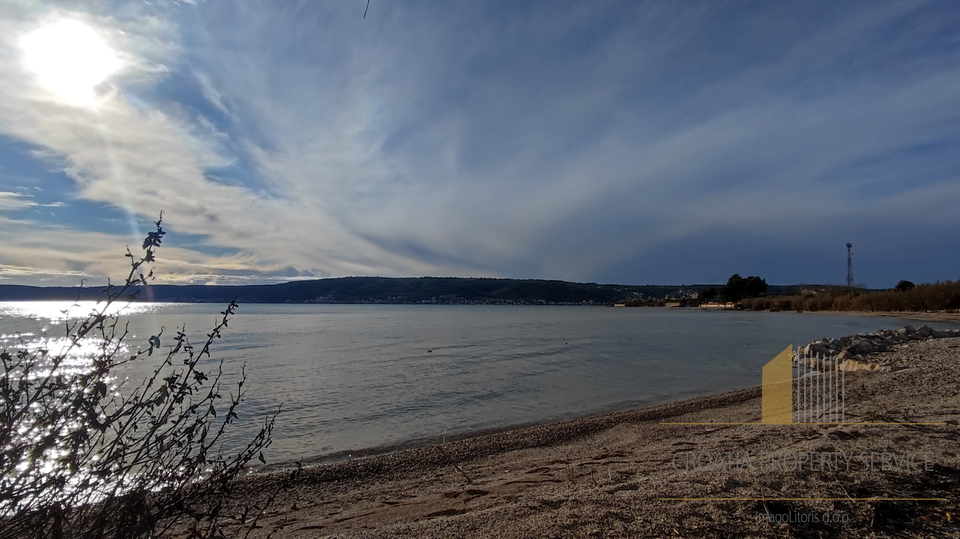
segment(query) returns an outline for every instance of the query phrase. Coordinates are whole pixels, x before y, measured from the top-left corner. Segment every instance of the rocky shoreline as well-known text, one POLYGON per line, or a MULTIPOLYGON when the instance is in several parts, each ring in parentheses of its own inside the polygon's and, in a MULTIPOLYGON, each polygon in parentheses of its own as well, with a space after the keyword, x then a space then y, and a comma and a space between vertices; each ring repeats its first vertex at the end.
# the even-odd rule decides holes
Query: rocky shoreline
POLYGON ((937 330, 924 325, 917 328, 912 325, 908 325, 896 330, 879 330, 874 333, 861 333, 833 339, 826 338, 815 341, 799 349, 794 355, 794 363, 804 358, 815 358, 814 364, 821 370, 840 370, 844 371, 877 370, 886 371, 895 366, 879 355, 915 341, 960 337, 960 330, 937 330))

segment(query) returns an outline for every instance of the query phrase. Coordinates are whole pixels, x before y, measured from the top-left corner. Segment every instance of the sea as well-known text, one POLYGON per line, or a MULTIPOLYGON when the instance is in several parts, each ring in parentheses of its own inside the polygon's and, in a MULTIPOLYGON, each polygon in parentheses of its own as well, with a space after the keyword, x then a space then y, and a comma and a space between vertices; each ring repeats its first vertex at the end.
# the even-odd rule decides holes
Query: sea
MULTIPOLYGON (((239 417, 224 440, 224 451, 237 451, 268 415, 280 410, 266 459, 271 467, 329 462, 509 428, 553 422, 581 416, 654 405, 761 384, 761 367, 786 348, 819 339, 925 323, 936 329, 958 329, 957 323, 816 313, 722 311, 690 308, 625 308, 579 306, 243 304, 213 344, 211 358, 203 360, 206 370, 215 371, 222 360, 225 392, 234 391, 241 372, 247 375, 239 417)), ((181 327, 195 345, 202 344, 224 309, 224 305, 176 303, 134 303, 117 312, 127 351, 149 348, 149 337, 160 335, 159 352, 116 370, 121 392, 133 387, 151 373, 181 327)), ((90 312, 93 302, 0 302, 0 347, 10 350, 22 347, 55 349, 64 345, 68 326, 90 312)))

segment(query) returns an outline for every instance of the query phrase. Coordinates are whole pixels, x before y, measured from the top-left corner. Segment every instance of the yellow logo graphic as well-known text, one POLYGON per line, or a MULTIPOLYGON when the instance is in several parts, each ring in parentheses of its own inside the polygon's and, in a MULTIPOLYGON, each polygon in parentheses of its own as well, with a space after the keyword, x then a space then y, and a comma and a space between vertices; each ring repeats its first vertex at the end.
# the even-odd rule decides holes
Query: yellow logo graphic
POLYGON ((762 368, 762 424, 792 424, 794 416, 793 397, 794 392, 793 375, 793 356, 791 344, 762 368))
MULTIPOLYGON (((807 348, 799 348, 794 352, 791 345, 762 367, 761 422, 735 422, 731 423, 707 422, 660 422, 664 425, 776 425, 809 424, 831 425, 848 424, 846 413, 846 369, 836 359, 813 352, 807 348)), ((859 421, 851 424, 900 426, 907 425, 946 425, 944 422, 866 422, 859 421)))
POLYGON ((827 357, 801 349, 794 351, 790 345, 762 368, 762 424, 782 425, 801 423, 838 424, 845 422, 845 373, 839 364, 827 357))

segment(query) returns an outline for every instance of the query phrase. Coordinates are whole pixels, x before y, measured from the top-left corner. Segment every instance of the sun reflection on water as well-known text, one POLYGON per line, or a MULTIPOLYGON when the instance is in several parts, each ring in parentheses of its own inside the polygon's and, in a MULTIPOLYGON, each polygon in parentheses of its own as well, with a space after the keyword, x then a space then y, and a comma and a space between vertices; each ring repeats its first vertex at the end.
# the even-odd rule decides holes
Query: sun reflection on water
MULTIPOLYGON (((108 319, 102 331, 96 328, 79 339, 71 338, 81 321, 97 313, 113 316, 149 315, 169 305, 149 303, 117 303, 106 308, 103 302, 34 301, 30 302, 0 302, 0 350, 4 351, 5 376, 13 389, 36 384, 51 391, 42 400, 30 404, 27 396, 5 403, 12 406, 26 405, 27 414, 19 417, 12 431, 14 435, 2 449, 5 456, 21 455, 14 466, 13 475, 0 478, 3 483, 11 480, 24 484, 35 484, 56 480, 60 486, 27 502, 34 507, 82 492, 88 502, 123 491, 131 478, 119 477, 113 478, 93 477, 88 470, 78 466, 71 445, 72 437, 94 435, 91 426, 105 423, 113 404, 122 402, 121 390, 126 382, 104 364, 124 361, 137 353, 136 343, 144 339, 125 334, 126 326, 121 320, 114 333, 109 326, 118 319, 108 319), (50 406, 71 408, 72 398, 97 398, 97 394, 103 395, 101 402, 105 407, 91 417, 81 418, 59 413, 50 414, 50 406), (21 454, 17 447, 33 448, 21 454), (20 357, 27 358, 25 363, 17 363, 20 357)), ((10 511, 9 500, 0 500, 0 515, 10 511)), ((103 443, 109 443, 112 435, 103 432, 103 443)), ((94 454, 91 465, 99 458, 94 454)))
MULTIPOLYGON (((0 321, 7 317, 14 318, 27 318, 39 321, 60 322, 84 318, 95 311, 99 311, 103 306, 103 302, 89 301, 13 301, 9 302, 0 302, 0 321)), ((151 303, 131 303, 115 302, 108 307, 105 313, 107 315, 133 315, 154 312, 169 304, 151 303)))
MULTIPOLYGON (((110 348, 122 356, 130 352, 126 345, 113 343, 92 332, 82 339, 75 342, 68 337, 70 325, 103 310, 107 316, 129 316, 154 312, 158 309, 157 304, 145 303, 114 303, 104 308, 104 304, 93 301, 26 301, 22 302, 0 302, 0 320, 5 331, 0 334, 0 349, 23 350, 42 356, 58 359, 57 375, 77 375, 89 371, 95 358, 103 356, 110 348)), ((42 368, 30 373, 30 380, 46 376, 51 370, 42 368)), ((121 332, 123 326, 117 326, 121 332)), ((134 334, 127 337, 134 338, 134 334)))

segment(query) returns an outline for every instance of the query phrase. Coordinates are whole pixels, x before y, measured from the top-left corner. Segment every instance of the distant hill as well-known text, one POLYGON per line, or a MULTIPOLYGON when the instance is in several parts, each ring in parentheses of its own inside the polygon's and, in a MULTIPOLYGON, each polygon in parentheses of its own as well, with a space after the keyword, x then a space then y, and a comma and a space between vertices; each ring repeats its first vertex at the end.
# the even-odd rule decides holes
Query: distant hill
MULTIPOLYGON (((229 286, 183 285, 152 285, 140 291, 138 301, 181 302, 211 302, 224 303, 236 298, 240 303, 329 303, 352 304, 409 304, 420 303, 443 304, 608 304, 634 298, 662 298, 667 295, 678 297, 712 287, 719 289, 721 285, 668 286, 664 285, 620 285, 570 282, 551 280, 476 278, 444 278, 432 277, 410 278, 346 277, 265 285, 229 286)), ((44 287, 0 285, 0 301, 53 300, 98 299, 103 293, 102 288, 44 287)), ((771 287, 771 293, 782 293, 774 290, 789 287, 771 287)))

